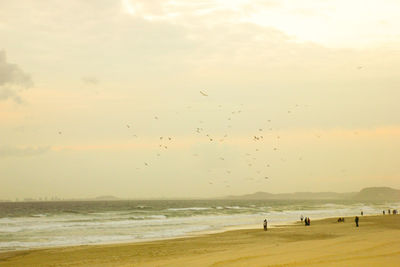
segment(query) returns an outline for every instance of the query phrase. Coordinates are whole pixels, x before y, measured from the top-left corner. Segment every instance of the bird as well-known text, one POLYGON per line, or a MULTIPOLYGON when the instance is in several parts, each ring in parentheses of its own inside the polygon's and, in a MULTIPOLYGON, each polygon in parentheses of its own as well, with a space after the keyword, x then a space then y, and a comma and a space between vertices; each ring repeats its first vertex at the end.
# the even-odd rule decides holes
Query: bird
POLYGON ((208 96, 208 94, 207 94, 202 91, 199 92, 204 96, 208 96))

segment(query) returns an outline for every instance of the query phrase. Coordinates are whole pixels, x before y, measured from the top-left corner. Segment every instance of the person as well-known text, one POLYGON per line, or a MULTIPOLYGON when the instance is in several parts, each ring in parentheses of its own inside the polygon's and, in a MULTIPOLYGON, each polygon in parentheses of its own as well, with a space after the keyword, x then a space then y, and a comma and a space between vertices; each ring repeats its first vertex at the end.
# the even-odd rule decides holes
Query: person
POLYGON ((388 211, 389 216, 391 211, 389 208, 388 211))
POLYGON ((309 217, 307 218, 308 222, 308 226, 310 226, 310 218, 309 217))
POLYGON ((356 227, 359 227, 359 218, 357 215, 355 218, 356 227))
POLYGON ((263 224, 264 230, 265 231, 267 231, 267 219, 265 219, 263 224))
POLYGON ((361 211, 361 216, 363 216, 363 211, 361 211))
POLYGON ((383 210, 383 215, 385 215, 385 210, 383 210))
POLYGON ((304 218, 302 214, 300 217, 302 223, 304 218))
POLYGON ((337 222, 342 222, 342 218, 340 218, 342 217, 338 218, 337 222))

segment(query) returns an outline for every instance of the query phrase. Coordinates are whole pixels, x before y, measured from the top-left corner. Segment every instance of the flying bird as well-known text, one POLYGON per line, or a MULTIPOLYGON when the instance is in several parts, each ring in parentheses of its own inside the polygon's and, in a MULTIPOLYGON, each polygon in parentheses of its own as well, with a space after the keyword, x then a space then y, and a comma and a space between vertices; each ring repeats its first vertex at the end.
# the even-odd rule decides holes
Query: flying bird
POLYGON ((208 94, 207 94, 202 91, 199 92, 204 96, 208 96, 208 94))

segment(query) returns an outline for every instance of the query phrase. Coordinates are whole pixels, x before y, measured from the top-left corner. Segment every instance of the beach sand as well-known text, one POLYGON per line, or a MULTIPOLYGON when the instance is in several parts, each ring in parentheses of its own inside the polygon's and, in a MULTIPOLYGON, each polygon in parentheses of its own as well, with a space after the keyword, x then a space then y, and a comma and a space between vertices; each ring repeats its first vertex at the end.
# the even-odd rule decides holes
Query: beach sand
POLYGON ((84 246, 45 249, 0 253, 0 266, 170 266, 291 266, 400 266, 400 215, 387 215, 385 216, 360 216, 360 227, 355 228, 354 217, 346 218, 345 223, 338 223, 336 218, 327 219, 316 221, 311 221, 311 226, 307 227, 299 223, 291 225, 272 228, 267 231, 262 231, 262 221, 259 229, 237 230, 214 234, 168 240, 138 243, 84 246))

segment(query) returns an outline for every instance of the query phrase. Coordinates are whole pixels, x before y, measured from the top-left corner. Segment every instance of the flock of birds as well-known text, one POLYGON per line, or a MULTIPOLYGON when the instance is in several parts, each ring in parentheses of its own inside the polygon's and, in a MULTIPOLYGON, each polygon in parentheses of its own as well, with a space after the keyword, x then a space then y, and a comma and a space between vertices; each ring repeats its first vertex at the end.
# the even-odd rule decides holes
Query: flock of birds
MULTIPOLYGON (((262 181, 270 180, 270 176, 266 174, 271 166, 270 162, 265 162, 265 157, 259 157, 251 153, 244 153, 246 164, 250 171, 246 172, 248 176, 253 176, 251 173, 255 174, 257 178, 251 177, 244 178, 245 180, 262 181), (256 163, 264 161, 261 165, 256 163)), ((263 146, 256 144, 264 142, 264 140, 270 140, 272 134, 275 145, 270 149, 275 153, 278 149, 277 143, 282 137, 278 135, 273 136, 273 128, 270 126, 272 121, 268 118, 266 127, 258 128, 253 136, 249 137, 248 142, 255 142, 256 147, 253 152, 259 152, 263 146)), ((203 140, 212 143, 223 143, 229 138, 227 133, 218 137, 206 132, 205 127, 197 127, 193 130, 197 137, 204 138, 203 140)), ((159 136, 158 141, 158 147, 159 149, 156 154, 157 158, 161 156, 163 152, 168 150, 170 146, 173 146, 174 137, 168 136, 159 136)), ((217 163, 220 174, 225 176, 225 180, 222 180, 226 187, 230 187, 229 181, 228 177, 233 173, 231 169, 228 168, 223 171, 221 167, 229 165, 225 163, 227 158, 230 158, 231 155, 223 156, 225 155, 220 155, 218 159, 225 164, 218 164, 217 163)), ((230 111, 230 115, 227 119, 229 123, 226 128, 232 128, 231 122, 233 117, 242 113, 242 110, 230 111)), ((150 160, 142 163, 146 169, 151 167, 150 160)), ((208 97, 209 95, 205 91, 200 91, 201 97, 208 97)), ((208 184, 212 185, 215 184, 218 179, 208 180, 208 184)), ((130 124, 125 124, 126 128, 131 131, 132 127, 130 124)), ((198 157, 200 153, 193 153, 193 157, 198 157)), ((154 116, 154 120, 159 120, 159 116, 154 116)), ((208 173, 212 173, 212 169, 208 169, 208 173)), ((290 114, 292 110, 288 110, 287 113, 290 114)), ((62 135, 61 130, 57 134, 62 135)), ((138 167, 135 169, 139 170, 142 168, 138 167)), ((134 137, 139 137, 135 134, 133 134, 134 137)), ((283 162, 286 160, 282 158, 281 161, 283 162)), ((214 175, 209 174, 209 178, 214 175)), ((220 108, 223 106, 219 105, 217 106, 220 108)), ((296 104, 296 108, 300 106, 296 104)), ((199 121, 199 123, 203 123, 203 121, 199 121)), ((301 156, 298 160, 302 160, 301 156)))

